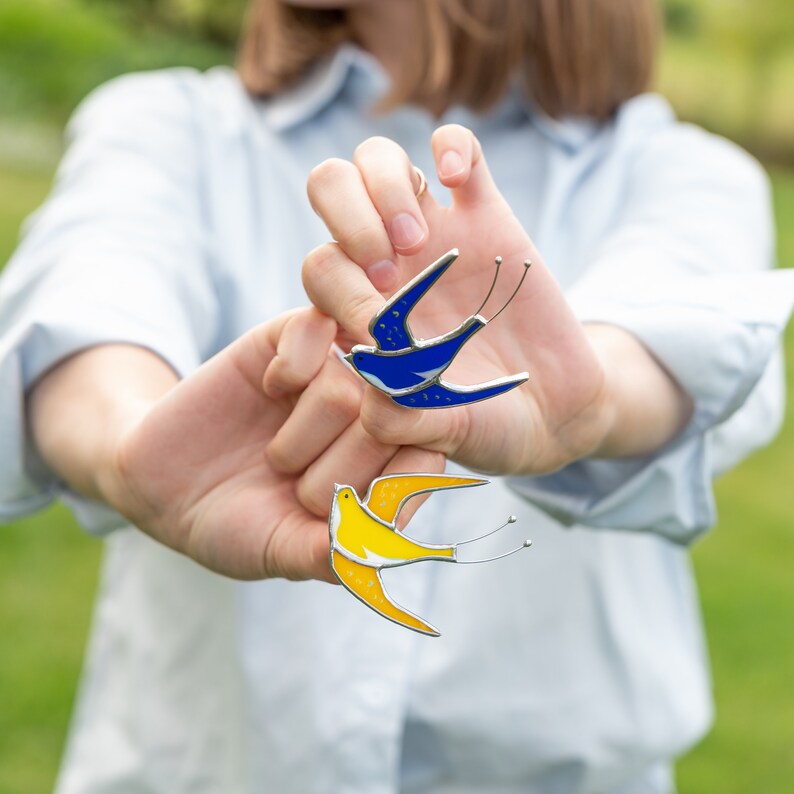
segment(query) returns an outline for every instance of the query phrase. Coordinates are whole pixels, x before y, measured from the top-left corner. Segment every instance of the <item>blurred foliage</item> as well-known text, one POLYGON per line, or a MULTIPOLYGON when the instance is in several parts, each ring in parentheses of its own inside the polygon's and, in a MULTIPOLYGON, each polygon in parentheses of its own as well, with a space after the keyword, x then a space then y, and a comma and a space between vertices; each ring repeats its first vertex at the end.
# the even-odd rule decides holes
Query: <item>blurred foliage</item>
POLYGON ((699 0, 696 5, 706 28, 716 39, 751 63, 758 59, 774 59, 780 56, 784 50, 791 47, 794 40, 794 4, 789 0, 699 0))
POLYGON ((153 17, 144 27, 140 18, 123 8, 126 4, 139 5, 135 0, 120 2, 99 0, 1 0, 0 5, 0 118, 34 119, 61 125, 75 106, 91 89, 111 78, 125 72, 177 65, 187 65, 204 68, 233 60, 233 48, 229 39, 222 45, 206 37, 198 25, 194 36, 185 30, 157 25, 153 17))
POLYGON ((749 78, 744 88, 745 136, 752 141, 758 138, 764 125, 764 113, 770 99, 776 71, 784 56, 794 50, 794 2, 790 0, 711 0, 708 4, 704 4, 703 15, 706 27, 720 48, 745 66, 749 78))
POLYGON ((758 155, 779 162, 794 163, 794 61, 794 2, 790 0, 667 0, 664 4, 668 33, 660 75, 660 88, 670 97, 681 116, 737 140, 758 155))
POLYGON ((665 29, 672 34, 682 36, 692 36, 700 30, 701 16, 699 6, 689 0, 666 0, 663 6, 665 29))
POLYGON ((157 29, 168 30, 176 33, 187 34, 226 46, 234 44, 237 39, 247 0, 224 0, 224 2, 212 2, 212 0, 86 0, 87 3, 105 8, 135 24, 151 30, 157 29))

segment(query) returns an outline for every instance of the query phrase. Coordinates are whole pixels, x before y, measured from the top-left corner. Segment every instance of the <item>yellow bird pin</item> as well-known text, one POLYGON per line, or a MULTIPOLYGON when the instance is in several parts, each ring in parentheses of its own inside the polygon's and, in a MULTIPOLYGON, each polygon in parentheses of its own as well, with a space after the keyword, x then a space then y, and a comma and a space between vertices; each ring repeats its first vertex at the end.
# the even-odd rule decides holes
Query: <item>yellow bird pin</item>
POLYGON ((479 560, 457 560, 457 550, 459 546, 485 538, 517 520, 513 515, 503 525, 477 538, 443 546, 421 543, 405 535, 396 528, 397 517, 404 503, 413 496, 437 490, 478 486, 489 482, 483 478, 428 474, 395 474, 376 479, 371 483, 365 500, 360 500, 354 488, 348 485, 335 485, 329 520, 331 566, 339 582, 358 599, 387 619, 418 632, 432 636, 440 636, 439 631, 419 617, 407 611, 390 598, 384 587, 381 575, 382 568, 402 566, 423 560, 436 560, 469 564, 489 561, 505 557, 531 545, 529 539, 519 547, 498 556, 479 560))

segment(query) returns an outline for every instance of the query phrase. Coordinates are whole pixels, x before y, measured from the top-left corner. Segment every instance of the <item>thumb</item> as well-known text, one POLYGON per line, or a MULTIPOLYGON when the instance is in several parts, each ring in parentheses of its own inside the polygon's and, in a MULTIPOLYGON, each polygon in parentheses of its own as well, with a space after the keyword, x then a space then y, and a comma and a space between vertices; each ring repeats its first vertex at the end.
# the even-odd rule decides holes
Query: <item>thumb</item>
POLYGON ((470 129, 457 124, 448 124, 436 129, 431 138, 431 145, 439 179, 452 193, 454 203, 460 206, 483 205, 496 202, 504 204, 504 200, 495 183, 487 166, 480 142, 470 129))

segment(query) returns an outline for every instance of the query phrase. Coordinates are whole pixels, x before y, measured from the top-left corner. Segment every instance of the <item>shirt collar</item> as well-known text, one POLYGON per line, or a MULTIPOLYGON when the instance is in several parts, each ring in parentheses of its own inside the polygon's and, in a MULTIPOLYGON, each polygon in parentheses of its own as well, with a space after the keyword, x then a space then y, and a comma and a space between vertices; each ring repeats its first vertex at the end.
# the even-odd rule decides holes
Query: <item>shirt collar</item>
MULTIPOLYGON (((387 94, 390 84, 389 76, 376 59, 352 43, 342 45, 331 55, 316 64, 307 76, 293 87, 263 101, 262 111, 266 124, 277 132, 285 131, 308 121, 317 115, 344 91, 353 105, 363 109, 372 107, 387 94)), ((500 116, 524 114, 538 130, 554 144, 571 153, 575 153, 591 141, 603 127, 603 123, 587 117, 564 117, 556 119, 549 116, 527 98, 517 85, 512 85, 504 99, 490 115, 500 116)))
POLYGON ((268 126, 278 132, 284 131, 304 123, 318 114, 344 90, 350 94, 354 104, 361 107, 372 106, 388 92, 389 78, 382 66, 370 55, 354 45, 348 43, 342 45, 330 56, 317 63, 303 79, 293 87, 262 101, 263 117, 268 126))
POLYGON ((603 127, 603 123, 589 117, 565 116, 558 118, 553 118, 549 116, 538 107, 530 105, 529 114, 532 122, 539 132, 566 151, 573 154, 580 150, 592 140, 603 127))

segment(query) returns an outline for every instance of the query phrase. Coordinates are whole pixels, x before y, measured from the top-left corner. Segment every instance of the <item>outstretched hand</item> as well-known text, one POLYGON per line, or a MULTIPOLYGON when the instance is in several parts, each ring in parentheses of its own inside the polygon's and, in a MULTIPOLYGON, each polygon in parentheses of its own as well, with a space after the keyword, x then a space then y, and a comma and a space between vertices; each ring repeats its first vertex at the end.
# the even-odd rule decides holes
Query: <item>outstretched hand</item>
POLYGON ((392 471, 443 469, 442 455, 376 441, 364 432, 358 420, 362 387, 331 350, 337 324, 310 308, 287 313, 248 332, 180 382, 155 354, 137 347, 112 345, 90 349, 63 363, 42 379, 29 399, 34 437, 45 461, 75 489, 108 503, 149 535, 213 570, 237 579, 275 578, 335 580, 329 568, 328 514, 335 482, 348 483, 363 493, 373 478, 392 471))
POLYGON ((472 339, 447 371, 444 379, 466 386, 528 370, 531 382, 492 400, 454 409, 425 411, 401 408, 369 386, 362 402, 362 425, 381 442, 415 444, 439 451, 472 468, 500 473, 547 472, 597 450, 611 428, 603 367, 581 324, 577 321, 535 247, 493 181, 476 137, 466 128, 449 124, 433 134, 432 147, 440 181, 452 192, 452 206, 444 208, 429 192, 417 198, 417 175, 405 152, 394 141, 373 137, 358 148, 352 161, 328 160, 311 172, 308 188, 310 200, 337 242, 324 245, 307 255, 303 270, 304 284, 313 303, 340 323, 342 344, 369 343, 368 323, 390 293, 452 247, 460 248, 460 257, 411 313, 411 327, 418 336, 431 337, 450 331, 476 311, 492 280, 496 255, 504 258, 500 278, 482 313, 487 318, 503 305, 518 284, 528 258, 533 266, 521 290, 501 316, 472 339))

